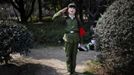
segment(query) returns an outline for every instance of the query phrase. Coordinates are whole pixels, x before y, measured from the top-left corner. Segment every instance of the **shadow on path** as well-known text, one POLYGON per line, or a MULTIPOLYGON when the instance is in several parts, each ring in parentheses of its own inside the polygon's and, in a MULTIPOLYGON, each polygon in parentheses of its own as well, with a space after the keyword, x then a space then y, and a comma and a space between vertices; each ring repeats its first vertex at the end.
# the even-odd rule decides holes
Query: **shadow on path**
POLYGON ((0 75, 59 75, 56 71, 56 70, 51 67, 43 65, 38 64, 34 64, 28 63, 26 64, 20 65, 20 66, 13 64, 0 65, 0 75))

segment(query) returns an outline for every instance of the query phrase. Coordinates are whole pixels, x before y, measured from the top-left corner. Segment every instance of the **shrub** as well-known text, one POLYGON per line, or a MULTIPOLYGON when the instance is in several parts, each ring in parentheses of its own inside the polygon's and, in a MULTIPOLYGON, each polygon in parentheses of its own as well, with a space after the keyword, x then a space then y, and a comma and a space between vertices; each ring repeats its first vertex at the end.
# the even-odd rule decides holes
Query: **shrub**
POLYGON ((98 70, 99 71, 101 67, 101 63, 99 62, 97 61, 99 60, 89 60, 88 62, 87 60, 84 71, 88 73, 93 73, 94 75, 98 74, 98 70))
POLYGON ((48 22, 45 21, 41 23, 36 22, 38 23, 32 23, 34 24, 30 23, 27 25, 27 26, 30 31, 32 31, 34 39, 34 42, 36 46, 41 46, 39 45, 44 46, 49 46, 47 45, 51 46, 49 45, 54 46, 64 45, 63 44, 63 40, 62 39, 64 32, 65 25, 61 22, 58 20, 57 20, 53 22, 48 21, 50 22, 46 21, 48 22))
POLYGON ((6 22, 1 23, 0 26, 0 62, 6 61, 5 62, 7 63, 9 59, 10 61, 11 56, 10 58, 10 54, 15 52, 23 54, 24 53, 28 54, 27 53, 29 48, 32 47, 32 36, 30 32, 29 32, 25 26, 17 23, 11 22, 6 21, 6 22))
POLYGON ((102 52, 102 59, 101 61, 106 72, 110 75, 133 75, 134 73, 134 0, 117 0, 112 4, 102 16, 99 20, 97 24, 96 31, 99 36, 101 40, 100 41, 102 52))

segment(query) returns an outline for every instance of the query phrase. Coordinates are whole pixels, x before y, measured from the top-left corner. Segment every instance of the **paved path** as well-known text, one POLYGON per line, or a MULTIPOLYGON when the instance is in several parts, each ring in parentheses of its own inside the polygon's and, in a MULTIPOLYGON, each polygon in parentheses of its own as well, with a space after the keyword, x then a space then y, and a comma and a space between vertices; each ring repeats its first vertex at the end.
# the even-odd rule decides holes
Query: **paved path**
MULTIPOLYGON (((16 56, 17 57, 13 56, 17 59, 15 60, 21 60, 19 61, 24 62, 38 64, 42 65, 41 69, 37 71, 39 72, 35 74, 38 75, 67 75, 66 72, 67 72, 66 67, 65 59, 66 61, 65 53, 63 47, 46 47, 48 48, 32 49, 31 52, 28 57, 24 58, 23 58, 16 56)), ((82 73, 84 72, 85 62, 89 60, 96 59, 96 54, 97 56, 98 52, 92 51, 85 52, 81 51, 79 51, 77 57, 77 63, 76 72, 82 73)), ((79 74, 82 75, 84 74, 79 74)))

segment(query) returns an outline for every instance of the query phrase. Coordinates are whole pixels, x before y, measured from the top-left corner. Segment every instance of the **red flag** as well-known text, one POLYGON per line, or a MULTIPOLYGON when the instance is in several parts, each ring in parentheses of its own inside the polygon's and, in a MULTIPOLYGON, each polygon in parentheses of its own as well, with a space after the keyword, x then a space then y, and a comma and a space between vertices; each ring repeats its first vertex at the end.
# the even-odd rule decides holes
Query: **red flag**
POLYGON ((84 28, 82 27, 80 27, 79 31, 80 37, 82 37, 86 35, 86 32, 84 28))

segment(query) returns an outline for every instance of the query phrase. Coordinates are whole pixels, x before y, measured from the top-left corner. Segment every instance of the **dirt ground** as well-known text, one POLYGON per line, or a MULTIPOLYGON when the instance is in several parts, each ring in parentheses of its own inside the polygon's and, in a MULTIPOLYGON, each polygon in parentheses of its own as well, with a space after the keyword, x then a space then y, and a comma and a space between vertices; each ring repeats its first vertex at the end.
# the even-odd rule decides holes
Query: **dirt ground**
MULTIPOLYGON (((13 55, 13 60, 10 61, 14 63, 15 64, 8 64, 8 66, 6 65, 0 65, 0 75, 67 75, 66 62, 65 64, 66 59, 65 54, 63 47, 47 47, 45 48, 31 49, 31 53, 27 56, 22 56, 18 54, 13 55), (10 70, 7 70, 8 69, 10 70)), ((87 52, 79 51, 77 55, 77 61, 76 72, 80 73, 79 74, 79 75, 83 75, 82 73, 84 72, 84 68, 85 68, 86 61, 91 60, 97 59, 96 58, 96 57, 99 53, 100 52, 90 51, 87 52)))

